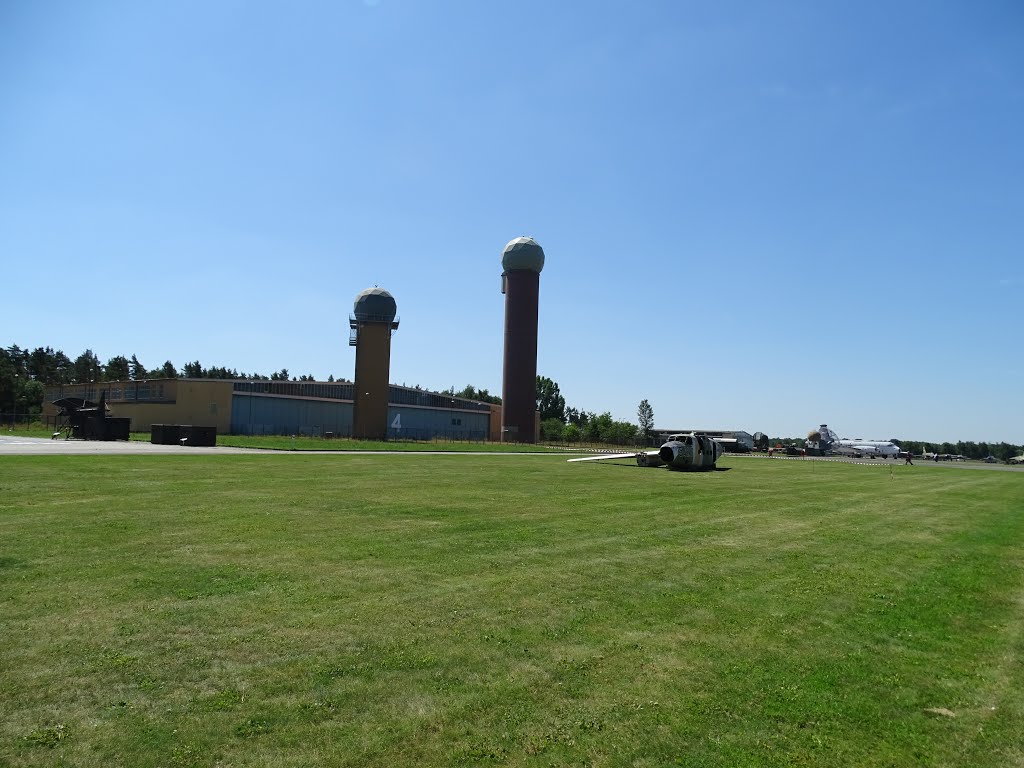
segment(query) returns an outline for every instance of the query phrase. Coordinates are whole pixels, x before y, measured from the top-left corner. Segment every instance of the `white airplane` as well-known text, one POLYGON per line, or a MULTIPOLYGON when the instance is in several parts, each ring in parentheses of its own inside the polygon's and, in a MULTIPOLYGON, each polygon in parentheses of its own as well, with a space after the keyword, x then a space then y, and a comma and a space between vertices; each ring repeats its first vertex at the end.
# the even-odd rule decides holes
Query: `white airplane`
POLYGON ((814 445, 836 454, 860 458, 867 457, 895 458, 899 456, 900 447, 890 441, 878 441, 858 439, 839 438, 826 425, 822 424, 817 431, 819 439, 814 445))
POLYGON ((738 442, 734 439, 714 438, 696 433, 670 435, 668 440, 658 450, 602 455, 567 460, 572 462, 594 461, 627 458, 635 458, 638 466, 645 467, 667 466, 669 470, 681 470, 686 471, 714 469, 716 462, 723 452, 722 444, 738 442))
POLYGON ((831 451, 837 454, 858 457, 866 457, 897 458, 901 448, 890 441, 867 441, 859 439, 840 439, 832 444, 831 451))

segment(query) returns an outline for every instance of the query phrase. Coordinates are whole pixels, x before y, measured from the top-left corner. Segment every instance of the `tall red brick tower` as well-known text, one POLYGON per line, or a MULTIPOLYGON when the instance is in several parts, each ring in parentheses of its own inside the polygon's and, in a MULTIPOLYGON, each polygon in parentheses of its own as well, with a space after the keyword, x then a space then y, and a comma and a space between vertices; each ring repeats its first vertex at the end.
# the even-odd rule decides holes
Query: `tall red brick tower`
POLYGON ((523 236, 508 243, 503 252, 502 292, 505 296, 504 352, 502 396, 502 441, 532 443, 536 442, 536 377, 539 289, 539 275, 543 268, 545 259, 544 251, 532 238, 523 236))

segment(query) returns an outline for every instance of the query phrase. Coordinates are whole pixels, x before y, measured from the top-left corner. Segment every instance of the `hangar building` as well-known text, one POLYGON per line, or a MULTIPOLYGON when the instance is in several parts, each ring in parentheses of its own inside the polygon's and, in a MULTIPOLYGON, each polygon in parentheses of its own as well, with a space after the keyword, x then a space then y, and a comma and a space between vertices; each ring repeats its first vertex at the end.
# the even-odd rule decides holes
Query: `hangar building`
MULTIPOLYGON (((349 382, 318 382, 182 379, 157 379, 153 380, 67 385, 47 388, 43 416, 52 419, 58 413, 52 402, 62 397, 79 397, 96 402, 104 390, 113 416, 131 418, 131 430, 148 432, 153 424, 184 424, 216 427, 218 434, 294 435, 349 437, 353 435, 355 383, 349 382)), ((430 440, 441 439, 480 441, 501 439, 500 418, 501 406, 418 389, 389 385, 386 437, 390 439, 430 440)))

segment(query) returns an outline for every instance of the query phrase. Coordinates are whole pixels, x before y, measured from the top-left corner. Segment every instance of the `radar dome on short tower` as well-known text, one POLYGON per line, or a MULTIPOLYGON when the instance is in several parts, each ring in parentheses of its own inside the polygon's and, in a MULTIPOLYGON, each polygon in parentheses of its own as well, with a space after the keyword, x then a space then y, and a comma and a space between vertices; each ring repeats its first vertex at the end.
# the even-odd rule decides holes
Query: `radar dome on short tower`
POLYGON ((544 267, 545 257, 543 249, 532 237, 523 236, 514 239, 507 244, 503 252, 502 265, 505 272, 524 270, 540 273, 544 267))
POLYGON ((393 296, 387 291, 375 286, 365 290, 358 294, 354 302, 353 313, 356 319, 361 321, 392 322, 397 314, 397 305, 393 296))
POLYGON ((396 319, 397 305, 393 295, 375 285, 357 295, 349 321, 350 331, 349 344, 356 347, 354 393, 353 435, 358 438, 382 440, 387 438, 389 387, 390 349, 391 336, 398 327, 400 322, 396 319))

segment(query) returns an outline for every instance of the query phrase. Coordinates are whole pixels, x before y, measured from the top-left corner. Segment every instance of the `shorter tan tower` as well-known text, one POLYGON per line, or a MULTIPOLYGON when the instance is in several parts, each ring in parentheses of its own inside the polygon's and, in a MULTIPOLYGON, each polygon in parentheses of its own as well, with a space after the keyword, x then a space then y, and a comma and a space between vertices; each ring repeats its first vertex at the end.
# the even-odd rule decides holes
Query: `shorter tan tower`
POLYGON ((390 343, 392 334, 400 324, 396 318, 397 306, 394 298, 385 290, 375 287, 361 292, 355 299, 353 313, 350 317, 350 333, 349 344, 356 347, 354 393, 353 438, 385 440, 387 436, 388 416, 390 357, 390 343))

